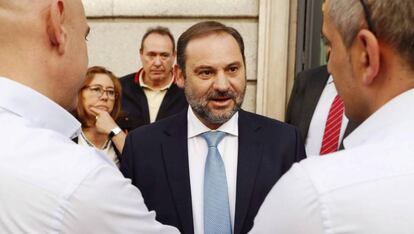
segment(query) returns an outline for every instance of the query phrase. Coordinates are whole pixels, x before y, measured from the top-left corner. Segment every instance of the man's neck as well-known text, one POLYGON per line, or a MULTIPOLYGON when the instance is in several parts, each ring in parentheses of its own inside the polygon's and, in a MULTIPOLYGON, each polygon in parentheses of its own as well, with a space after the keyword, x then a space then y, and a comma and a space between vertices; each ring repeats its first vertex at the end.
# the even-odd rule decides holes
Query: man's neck
POLYGON ((162 80, 156 81, 151 80, 146 78, 144 72, 142 79, 143 83, 148 86, 152 89, 158 90, 163 88, 168 85, 171 81, 173 77, 170 75, 166 78, 162 80))

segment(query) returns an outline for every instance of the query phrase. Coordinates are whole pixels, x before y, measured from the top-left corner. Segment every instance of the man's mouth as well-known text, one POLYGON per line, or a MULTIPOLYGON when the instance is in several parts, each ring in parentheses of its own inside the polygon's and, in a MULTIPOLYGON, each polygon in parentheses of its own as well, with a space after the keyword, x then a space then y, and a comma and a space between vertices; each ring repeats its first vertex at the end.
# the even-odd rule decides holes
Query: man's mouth
POLYGON ((213 106, 218 107, 225 107, 231 104, 232 100, 232 98, 228 97, 214 97, 216 98, 211 98, 209 99, 210 101, 213 105, 213 106))

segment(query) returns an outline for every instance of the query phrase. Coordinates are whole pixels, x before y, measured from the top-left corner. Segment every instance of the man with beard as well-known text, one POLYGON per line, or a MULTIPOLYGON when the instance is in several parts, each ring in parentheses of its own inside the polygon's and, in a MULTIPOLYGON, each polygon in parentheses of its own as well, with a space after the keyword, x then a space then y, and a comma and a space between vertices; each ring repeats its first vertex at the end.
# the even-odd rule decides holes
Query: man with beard
POLYGON ((191 108, 174 116, 131 132, 127 138, 122 158, 121 170, 141 191, 148 209, 157 211, 157 221, 177 227, 183 233, 221 233, 246 233, 250 230, 259 207, 270 189, 292 164, 306 157, 300 134, 295 128, 281 122, 241 110, 246 87, 246 74, 243 38, 235 29, 214 21, 208 21, 195 24, 184 32, 179 39, 177 49, 178 72, 177 83, 185 89, 185 95, 191 108))

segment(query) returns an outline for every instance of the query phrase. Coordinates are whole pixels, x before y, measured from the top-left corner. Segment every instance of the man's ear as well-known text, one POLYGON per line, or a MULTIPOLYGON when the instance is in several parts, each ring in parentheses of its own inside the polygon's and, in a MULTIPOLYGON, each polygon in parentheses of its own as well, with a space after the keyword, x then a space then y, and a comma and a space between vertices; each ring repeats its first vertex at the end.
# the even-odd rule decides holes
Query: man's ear
POLYGON ((65 19, 65 5, 63 0, 53 0, 50 6, 49 11, 49 16, 47 19, 47 30, 48 36, 51 46, 56 48, 59 54, 64 54, 67 40, 67 32, 65 28, 63 23, 65 19))
POLYGON ((380 63, 380 50, 379 43, 377 39, 373 33, 368 30, 363 29, 358 33, 357 38, 359 45, 361 49, 360 58, 360 64, 362 65, 363 73, 363 83, 367 85, 371 84, 377 76, 379 71, 380 63))
POLYGON ((174 75, 175 78, 176 76, 176 82, 177 86, 183 89, 184 89, 185 81, 184 75, 182 70, 181 70, 177 64, 175 64, 173 69, 174 75))

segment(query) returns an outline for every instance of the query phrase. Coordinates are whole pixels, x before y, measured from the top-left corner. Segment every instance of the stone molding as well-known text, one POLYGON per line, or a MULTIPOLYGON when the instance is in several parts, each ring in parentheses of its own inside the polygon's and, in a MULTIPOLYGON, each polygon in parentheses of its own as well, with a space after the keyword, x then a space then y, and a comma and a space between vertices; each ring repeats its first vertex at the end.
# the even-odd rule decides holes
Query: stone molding
POLYGON ((288 80, 292 79, 294 59, 292 61, 290 54, 294 54, 295 38, 296 34, 290 32, 296 31, 295 22, 291 22, 291 10, 293 13, 297 6, 290 0, 260 0, 258 46, 258 66, 256 102, 256 113, 281 120, 284 120, 287 98, 288 80))
POLYGON ((199 17, 203 18, 208 17, 224 17, 228 18, 235 17, 241 17, 246 18, 257 17, 259 11, 257 1, 247 0, 179 0, 173 1, 169 0, 88 0, 83 0, 86 10, 86 14, 89 18, 100 17, 136 17, 141 18, 154 17, 158 17, 162 18, 169 17, 175 18, 180 17, 199 17))

